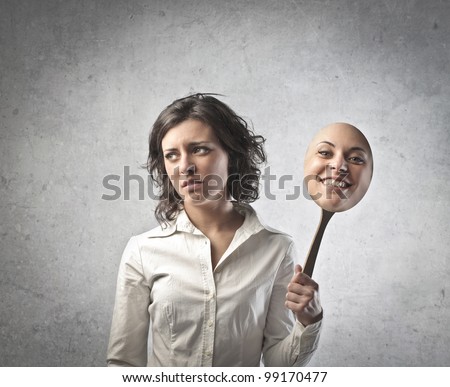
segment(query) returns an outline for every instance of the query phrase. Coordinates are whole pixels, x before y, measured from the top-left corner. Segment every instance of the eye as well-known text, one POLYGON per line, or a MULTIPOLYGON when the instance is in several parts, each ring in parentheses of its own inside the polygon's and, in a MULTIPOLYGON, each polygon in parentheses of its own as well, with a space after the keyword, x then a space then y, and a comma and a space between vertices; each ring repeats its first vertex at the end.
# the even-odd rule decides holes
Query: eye
POLYGON ((333 154, 328 150, 319 150, 318 153, 320 156, 325 157, 329 157, 333 154))
POLYGON ((171 161, 176 159, 177 155, 175 152, 169 152, 164 155, 164 156, 166 160, 171 161))
POLYGON ((193 153, 196 154, 202 155, 204 154, 208 154, 210 151, 210 149, 204 146, 197 146, 193 148, 193 153))
POLYGON ((360 164, 365 164, 365 159, 361 158, 363 157, 356 156, 352 156, 348 158, 348 161, 352 163, 362 165, 360 164))

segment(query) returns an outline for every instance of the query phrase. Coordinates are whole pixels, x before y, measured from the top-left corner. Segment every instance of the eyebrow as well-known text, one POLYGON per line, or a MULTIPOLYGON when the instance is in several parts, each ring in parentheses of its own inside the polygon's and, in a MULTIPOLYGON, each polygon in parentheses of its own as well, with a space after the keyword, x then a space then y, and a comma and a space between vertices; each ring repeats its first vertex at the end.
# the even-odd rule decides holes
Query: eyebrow
POLYGON ((318 145, 319 145, 323 143, 329 144, 329 145, 334 147, 336 146, 332 143, 328 141, 322 141, 317 144, 318 145))
POLYGON ((360 151, 367 154, 369 153, 364 149, 360 147, 353 147, 349 149, 351 150, 349 151, 360 151))
MULTIPOLYGON (((211 142, 212 141, 208 141, 204 140, 206 141, 200 141, 190 142, 187 146, 191 148, 196 146, 210 144, 211 142)), ((163 149, 163 152, 171 151, 175 151, 179 149, 177 148, 166 148, 168 149, 163 149)))
MULTIPOLYGON (((369 153, 364 149, 365 148, 355 146, 350 148, 349 151, 361 151, 367 154, 369 153)), ((317 144, 318 145, 325 143, 333 147, 336 145, 328 141, 322 141, 317 144)))

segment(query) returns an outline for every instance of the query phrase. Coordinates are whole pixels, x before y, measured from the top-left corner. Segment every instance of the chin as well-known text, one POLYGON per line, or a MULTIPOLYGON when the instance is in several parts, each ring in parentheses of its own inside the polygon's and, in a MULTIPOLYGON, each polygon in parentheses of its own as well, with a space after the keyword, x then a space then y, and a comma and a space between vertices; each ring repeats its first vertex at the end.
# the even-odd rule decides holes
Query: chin
POLYGON ((334 199, 327 199, 325 200, 320 200, 316 201, 316 204, 323 209, 330 212, 340 212, 344 211, 349 208, 348 198, 343 200, 341 199, 332 200, 334 199))

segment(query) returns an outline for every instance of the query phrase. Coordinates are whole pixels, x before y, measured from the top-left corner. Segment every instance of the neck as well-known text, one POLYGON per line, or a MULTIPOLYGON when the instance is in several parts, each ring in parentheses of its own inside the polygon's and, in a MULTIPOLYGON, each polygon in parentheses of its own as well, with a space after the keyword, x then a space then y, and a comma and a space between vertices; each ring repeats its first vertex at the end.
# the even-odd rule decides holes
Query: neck
POLYGON ((219 232, 231 228, 237 229, 242 223, 243 216, 233 209, 233 204, 229 201, 219 201, 200 205, 190 205, 186 202, 184 208, 189 218, 196 228, 203 232, 219 232))

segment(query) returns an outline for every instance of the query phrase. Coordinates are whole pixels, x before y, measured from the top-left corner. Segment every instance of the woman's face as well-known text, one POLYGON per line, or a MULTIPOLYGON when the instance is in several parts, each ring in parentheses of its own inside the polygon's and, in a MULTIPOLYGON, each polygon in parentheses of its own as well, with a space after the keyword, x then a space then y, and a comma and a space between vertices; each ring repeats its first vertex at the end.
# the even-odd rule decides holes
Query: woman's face
POLYGON ((226 187, 228 176, 228 155, 221 145, 212 128, 198 120, 188 119, 168 131, 162 140, 162 148, 165 168, 172 185, 183 200, 185 205, 189 203, 200 203, 206 201, 215 201, 227 199, 226 187))
POLYGON ((349 124, 341 123, 335 123, 324 128, 318 132, 309 146, 305 157, 304 170, 305 182, 309 193, 313 200, 322 208, 331 212, 340 212, 350 209, 360 201, 365 194, 371 182, 373 165, 371 149, 364 135, 357 129, 349 124))

